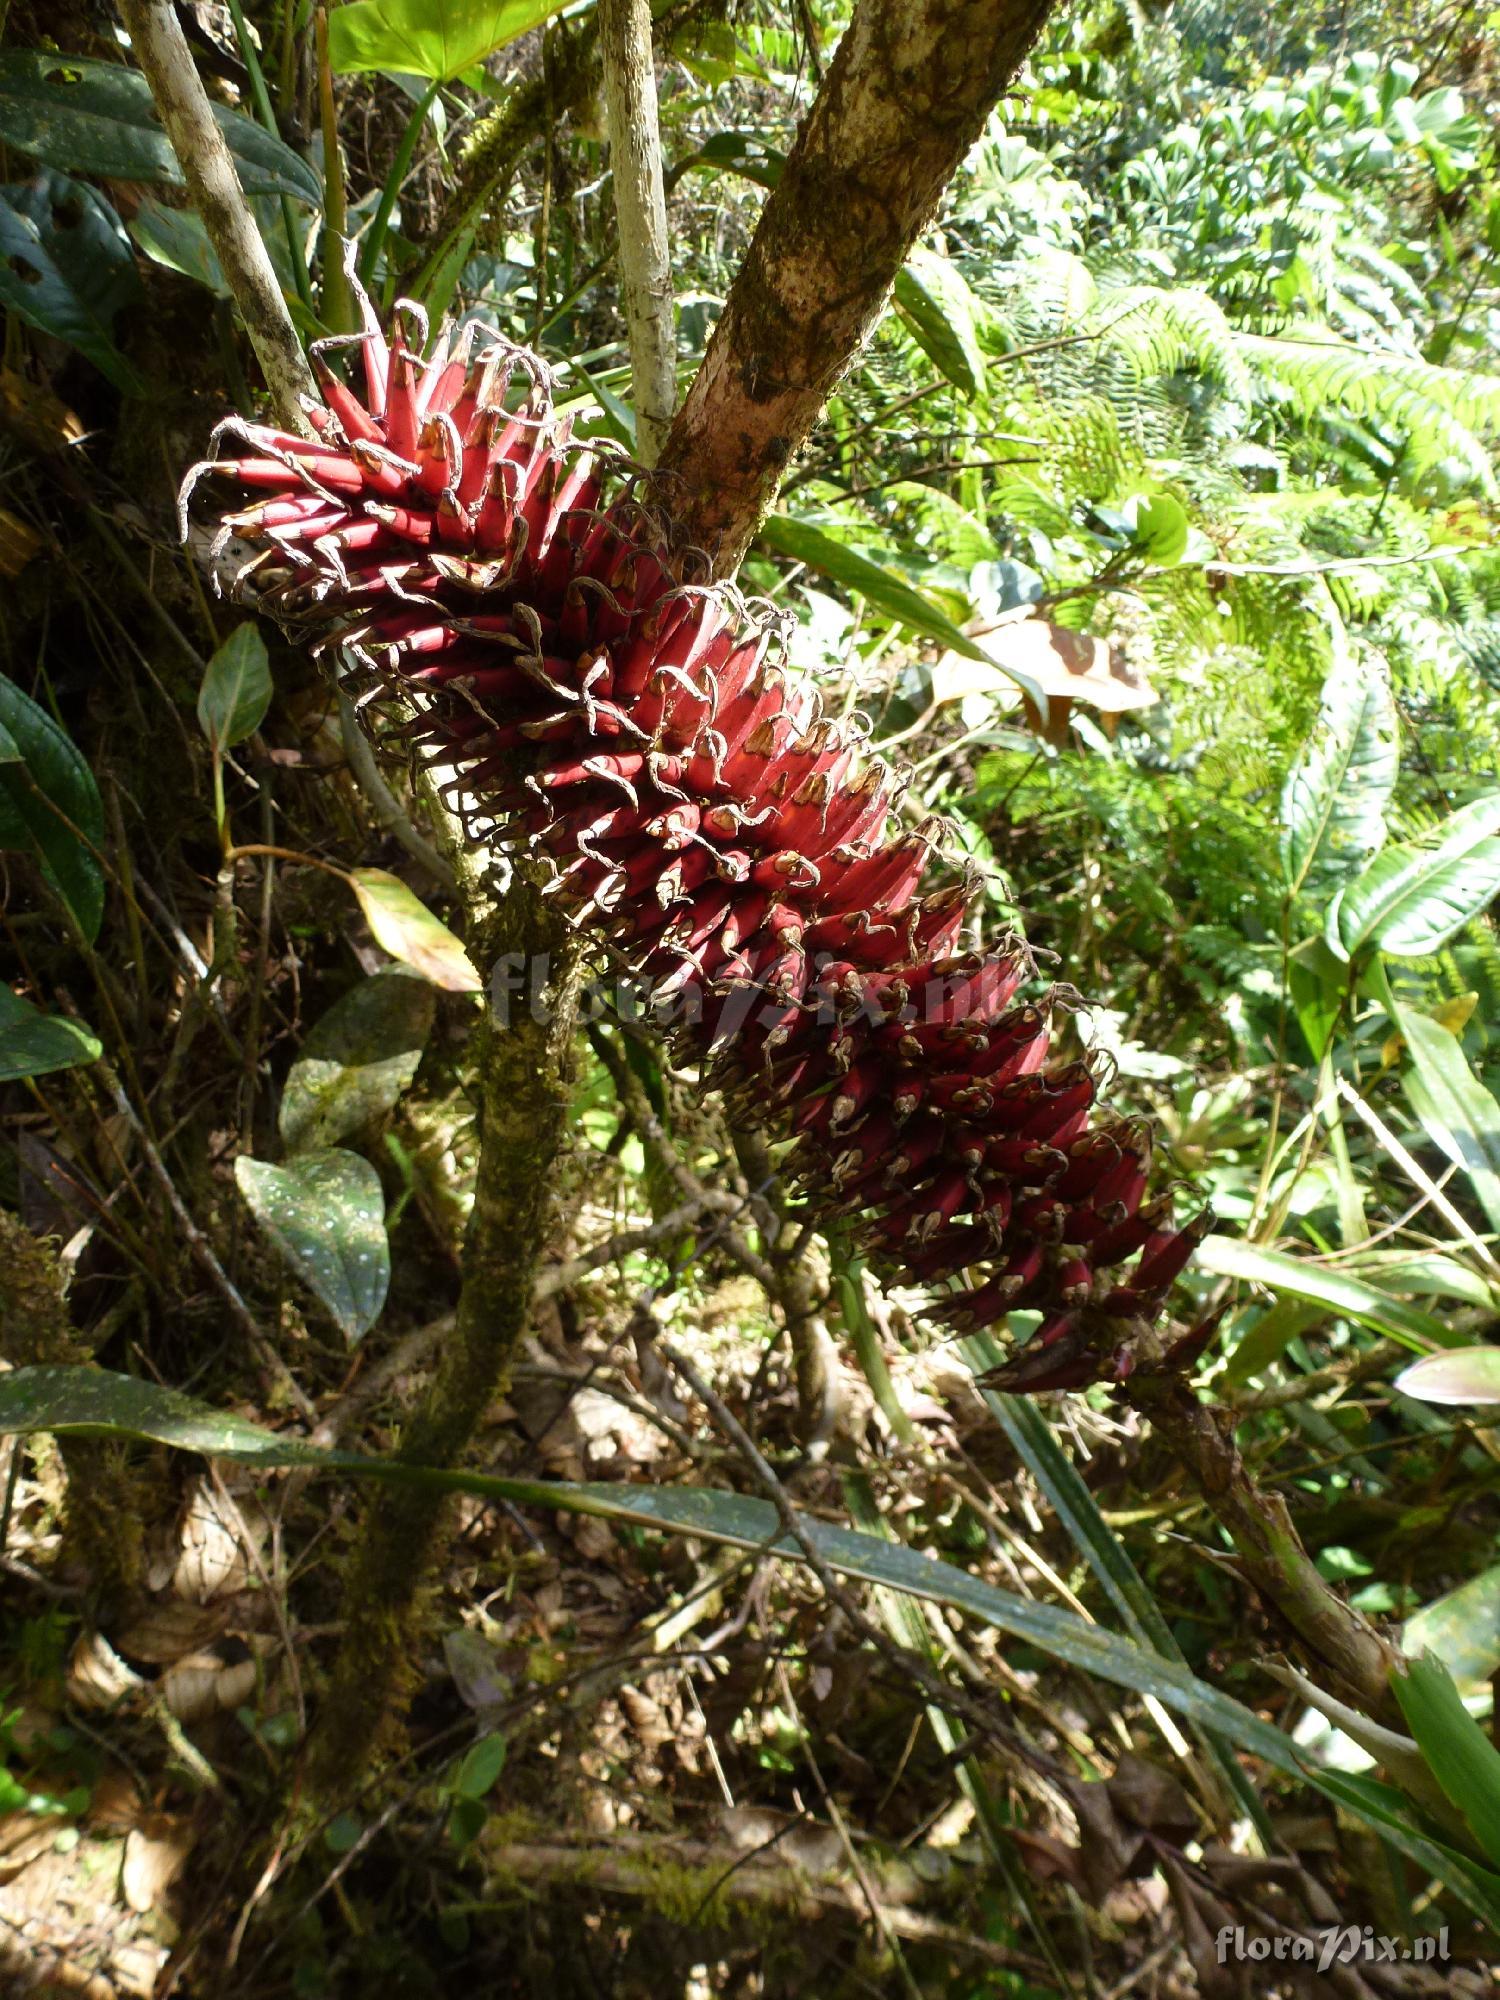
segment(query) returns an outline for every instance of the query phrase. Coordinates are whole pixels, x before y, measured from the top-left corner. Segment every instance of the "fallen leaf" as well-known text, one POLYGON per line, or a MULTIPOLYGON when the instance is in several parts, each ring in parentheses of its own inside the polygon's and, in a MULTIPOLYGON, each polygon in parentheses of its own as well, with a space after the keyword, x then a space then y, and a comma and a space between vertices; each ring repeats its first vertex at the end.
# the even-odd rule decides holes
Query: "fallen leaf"
POLYGON ((129 1907, 142 1916, 160 1908, 169 1889, 183 1869, 194 1842, 190 1820, 156 1813, 128 1832, 121 1873, 121 1890, 129 1907))

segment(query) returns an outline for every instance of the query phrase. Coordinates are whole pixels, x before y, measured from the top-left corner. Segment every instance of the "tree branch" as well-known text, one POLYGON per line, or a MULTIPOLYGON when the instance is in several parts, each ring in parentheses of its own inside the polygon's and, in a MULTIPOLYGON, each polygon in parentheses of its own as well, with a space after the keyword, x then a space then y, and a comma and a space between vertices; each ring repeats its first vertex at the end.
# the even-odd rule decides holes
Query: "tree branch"
POLYGON ((655 465, 668 434, 676 401, 676 377, 672 279, 669 256, 649 0, 599 0, 599 40, 605 90, 616 212, 619 224, 622 289, 632 364, 637 458, 646 466, 655 465))
POLYGON ((904 260, 1046 18, 1052 0, 861 0, 764 213, 699 373, 674 424, 661 462, 676 477, 670 501, 684 539, 712 550, 721 574, 735 570, 793 454, 809 435, 833 389, 871 333, 904 260))

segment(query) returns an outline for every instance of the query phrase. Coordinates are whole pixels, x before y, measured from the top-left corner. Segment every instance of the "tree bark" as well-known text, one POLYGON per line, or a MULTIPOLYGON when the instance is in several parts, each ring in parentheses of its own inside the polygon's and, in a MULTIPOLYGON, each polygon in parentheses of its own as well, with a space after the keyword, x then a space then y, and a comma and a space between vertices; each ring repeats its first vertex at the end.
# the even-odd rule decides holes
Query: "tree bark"
POLYGON ((792 456, 806 439, 838 381, 863 346, 909 251, 1041 28, 1052 0, 861 0, 763 214, 702 366, 671 431, 661 464, 673 477, 669 503, 685 540, 709 550, 719 574, 733 574, 792 456))
POLYGON ((631 353, 637 458, 648 467, 655 464, 668 434, 676 401, 676 367, 673 310, 674 296, 669 254, 649 0, 599 0, 599 31, 620 249, 622 292, 631 353))

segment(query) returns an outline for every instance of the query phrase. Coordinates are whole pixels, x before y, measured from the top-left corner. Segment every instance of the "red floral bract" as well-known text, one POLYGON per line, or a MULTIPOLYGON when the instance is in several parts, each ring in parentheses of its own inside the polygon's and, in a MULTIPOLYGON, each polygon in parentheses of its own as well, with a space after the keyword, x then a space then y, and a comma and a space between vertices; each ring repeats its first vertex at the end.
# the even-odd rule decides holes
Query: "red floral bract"
POLYGON ((1163 1360, 1151 1327, 1206 1223, 1173 1228, 1170 1197, 1147 1198, 1150 1138, 1144 1125, 1095 1112, 1096 1080, 1089 1062, 1049 1060, 1049 994, 1019 939, 986 953, 961 949, 973 892, 966 878, 927 888, 942 826, 902 819, 903 775, 865 747, 858 725, 825 716, 813 685, 783 665, 775 623, 727 586, 696 583, 623 463, 571 442, 538 359, 470 327, 424 359, 404 342, 399 323, 389 341, 372 323, 362 336, 363 400, 314 355, 324 402, 309 411, 314 441, 231 419, 246 452, 200 468, 232 482, 249 498, 223 527, 258 550, 246 567, 259 605, 317 648, 341 648, 415 711, 418 738, 458 774, 458 803, 472 830, 551 857, 558 893, 578 919, 612 940, 737 1107, 796 1141, 786 1165, 822 1216, 847 1218, 885 1274, 940 1289, 933 1315, 963 1329, 986 1326, 1014 1308, 1040 1309, 1043 1325, 998 1379, 1017 1389, 1074 1386, 1163 1360))

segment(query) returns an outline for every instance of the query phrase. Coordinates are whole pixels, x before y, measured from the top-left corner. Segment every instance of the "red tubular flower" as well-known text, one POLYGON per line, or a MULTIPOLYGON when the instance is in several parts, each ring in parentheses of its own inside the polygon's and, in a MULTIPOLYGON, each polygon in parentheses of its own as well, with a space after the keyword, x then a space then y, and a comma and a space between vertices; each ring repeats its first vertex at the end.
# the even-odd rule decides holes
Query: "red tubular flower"
POLYGON ((1023 1307, 1045 1315, 1037 1340, 998 1377, 1021 1389, 1068 1386, 1119 1374, 1122 1344, 1149 1366, 1152 1325, 1208 1219, 1173 1231, 1168 1200, 1146 1201, 1151 1142, 1142 1127, 1096 1110, 1092 1066, 1049 1058, 1050 993, 1037 994, 1025 943, 1009 936, 986 954, 960 947, 973 895, 969 880, 926 887, 943 828, 897 816, 906 776, 864 747, 857 727, 824 716, 815 687, 784 665, 776 623, 728 585, 696 582, 622 461, 572 443, 538 359, 469 327, 423 360, 397 324, 389 341, 372 321, 360 337, 366 386, 362 400, 314 353, 323 404, 309 410, 314 440, 230 419, 244 452, 197 467, 234 483, 244 500, 222 529, 257 548, 240 579, 253 578, 257 603, 317 650, 340 647, 417 716, 412 729, 434 759, 455 769, 457 805, 474 832, 551 858, 557 892, 574 916, 616 946, 652 993, 671 1000, 678 1034, 736 1108, 795 1140, 786 1167, 821 1213, 850 1217, 879 1268, 921 1285, 966 1284, 936 1299, 932 1316, 969 1330, 1023 1307))

